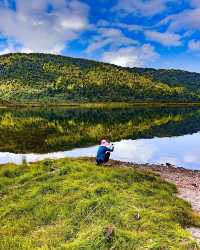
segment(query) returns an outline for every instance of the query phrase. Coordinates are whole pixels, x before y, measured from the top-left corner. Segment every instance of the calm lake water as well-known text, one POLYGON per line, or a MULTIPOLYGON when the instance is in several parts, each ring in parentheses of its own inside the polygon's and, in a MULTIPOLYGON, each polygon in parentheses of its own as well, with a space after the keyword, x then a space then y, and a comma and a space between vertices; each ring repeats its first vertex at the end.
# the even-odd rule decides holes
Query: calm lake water
POLYGON ((68 156, 72 157, 83 156, 95 156, 99 140, 104 137, 108 138, 115 144, 115 150, 111 158, 118 160, 140 163, 170 163, 182 167, 200 170, 200 108, 196 107, 148 107, 125 108, 97 108, 93 109, 85 108, 34 109, 30 109, 0 110, 0 164, 11 162, 17 163, 21 163, 24 158, 29 162, 50 158, 54 159, 61 158, 68 156))

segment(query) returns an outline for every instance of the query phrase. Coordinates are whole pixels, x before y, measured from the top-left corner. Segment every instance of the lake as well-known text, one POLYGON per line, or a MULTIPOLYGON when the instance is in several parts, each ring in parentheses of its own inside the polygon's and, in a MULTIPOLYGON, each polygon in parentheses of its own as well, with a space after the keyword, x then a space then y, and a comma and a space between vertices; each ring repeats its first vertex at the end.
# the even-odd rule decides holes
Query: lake
POLYGON ((164 164, 167 162, 182 167, 193 169, 200 169, 200 107, 194 107, 183 106, 175 107, 150 107, 146 106, 142 107, 136 106, 137 107, 115 108, 59 108, 5 109, 0 109, 0 164, 11 162, 19 164, 24 159, 29 162, 50 158, 54 159, 66 157, 89 156, 95 156, 97 150, 97 146, 102 137, 108 138, 115 144, 115 150, 111 158, 118 160, 140 163, 157 163, 164 164))

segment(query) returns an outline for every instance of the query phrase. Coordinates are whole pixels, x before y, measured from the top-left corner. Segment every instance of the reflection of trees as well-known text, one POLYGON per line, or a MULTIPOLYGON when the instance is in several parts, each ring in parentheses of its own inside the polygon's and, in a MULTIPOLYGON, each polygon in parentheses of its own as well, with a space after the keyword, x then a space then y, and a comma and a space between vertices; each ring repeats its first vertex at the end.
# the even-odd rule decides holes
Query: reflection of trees
POLYGON ((200 130, 200 110, 197 108, 165 108, 160 108, 109 109, 80 109, 76 108, 51 110, 8 110, 2 110, 0 113, 0 151, 19 152, 48 152, 71 149, 72 148, 92 145, 97 143, 103 137, 107 137, 114 141, 122 139, 151 138, 155 136, 159 137, 180 135, 196 132, 200 130))

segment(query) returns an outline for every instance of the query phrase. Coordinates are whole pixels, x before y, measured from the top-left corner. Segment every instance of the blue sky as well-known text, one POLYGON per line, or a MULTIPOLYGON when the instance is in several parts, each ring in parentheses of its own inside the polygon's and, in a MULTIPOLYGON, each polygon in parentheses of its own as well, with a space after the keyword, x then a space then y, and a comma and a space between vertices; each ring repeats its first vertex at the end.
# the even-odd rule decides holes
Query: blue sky
POLYGON ((108 62, 119 65, 132 67, 136 66, 162 68, 177 68, 192 71, 200 72, 200 0, 88 0, 0 0, 0 54, 15 52, 44 52, 85 58, 108 62))

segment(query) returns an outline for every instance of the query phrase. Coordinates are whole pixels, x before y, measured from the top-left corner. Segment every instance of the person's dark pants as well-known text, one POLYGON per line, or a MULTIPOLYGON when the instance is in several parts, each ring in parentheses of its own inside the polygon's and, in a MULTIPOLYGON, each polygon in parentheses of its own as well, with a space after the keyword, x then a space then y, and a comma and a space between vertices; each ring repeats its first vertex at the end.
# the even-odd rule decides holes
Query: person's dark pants
POLYGON ((106 152, 105 156, 104 161, 100 160, 96 160, 97 165, 101 165, 109 161, 110 156, 110 152, 106 152))
POLYGON ((108 162, 110 157, 110 152, 106 152, 105 156, 104 163, 108 162))

